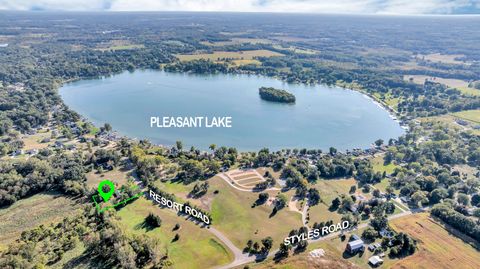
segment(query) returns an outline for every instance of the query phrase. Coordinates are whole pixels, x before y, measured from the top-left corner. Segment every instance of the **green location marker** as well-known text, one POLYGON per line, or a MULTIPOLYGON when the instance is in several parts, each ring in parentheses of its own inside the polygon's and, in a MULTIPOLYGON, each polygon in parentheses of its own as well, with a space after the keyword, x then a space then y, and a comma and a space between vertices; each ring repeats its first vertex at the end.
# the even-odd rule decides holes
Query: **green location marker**
POLYGON ((108 180, 103 180, 103 181, 99 183, 98 188, 99 195, 102 197, 105 202, 106 202, 110 199, 113 194, 115 190, 114 183, 108 180), (109 190, 108 192, 104 192, 103 189, 104 184, 109 186, 109 190))

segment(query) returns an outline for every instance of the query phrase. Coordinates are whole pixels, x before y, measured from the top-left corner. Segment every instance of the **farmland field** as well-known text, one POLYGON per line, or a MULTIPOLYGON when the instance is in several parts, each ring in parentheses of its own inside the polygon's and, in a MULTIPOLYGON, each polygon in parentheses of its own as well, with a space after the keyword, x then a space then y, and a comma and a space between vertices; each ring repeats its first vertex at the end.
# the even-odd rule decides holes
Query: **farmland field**
POLYGON ((427 80, 443 84, 449 87, 455 88, 462 92, 463 94, 468 95, 480 96, 480 90, 468 87, 469 83, 466 81, 458 79, 451 79, 421 75, 405 75, 403 80, 408 80, 412 79, 413 82, 419 84, 424 84, 425 80, 427 80))
POLYGON ((454 116, 473 122, 480 124, 480 110, 467 110, 465 111, 453 113, 454 116))
POLYGON ((415 254, 397 262, 392 264, 392 268, 459 268, 480 268, 480 252, 472 246, 466 243, 459 238, 452 235, 452 233, 444 229, 443 225, 429 217, 428 213, 422 213, 396 219, 390 222, 392 227, 398 231, 406 232, 418 241, 418 249, 415 254))
POLYGON ((214 61, 220 61, 223 59, 246 60, 252 60, 257 57, 266 57, 279 56, 283 56, 283 54, 272 51, 266 50, 252 50, 248 51, 241 51, 237 52, 231 51, 217 51, 213 53, 195 54, 177 54, 176 56, 182 61, 188 61, 202 59, 214 61))
POLYGON ((0 250, 7 244, 15 239, 20 235, 22 231, 30 229, 42 224, 52 223, 60 220, 69 215, 74 214, 78 207, 74 201, 56 193, 46 193, 42 194, 38 194, 19 201, 13 205, 6 207, 0 209, 0 250))
POLYGON ((431 53, 433 54, 429 54, 417 56, 418 59, 418 57, 433 62, 443 63, 454 64, 464 64, 464 62, 456 59, 459 58, 463 57, 466 55, 456 54, 451 54, 449 55, 437 53, 431 53))
POLYGON ((205 41, 201 42, 201 44, 211 46, 224 46, 242 44, 246 43, 257 44, 270 44, 273 42, 272 41, 267 39, 253 38, 232 38, 231 40, 225 41, 219 41, 215 42, 205 41))

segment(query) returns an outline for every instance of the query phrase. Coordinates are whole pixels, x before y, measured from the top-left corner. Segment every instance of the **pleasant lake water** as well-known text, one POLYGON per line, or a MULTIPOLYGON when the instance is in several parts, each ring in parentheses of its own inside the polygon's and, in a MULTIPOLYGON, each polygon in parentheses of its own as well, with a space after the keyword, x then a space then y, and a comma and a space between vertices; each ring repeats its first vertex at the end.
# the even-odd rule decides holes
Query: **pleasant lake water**
POLYGON ((298 84, 288 84, 276 79, 253 75, 203 75, 172 73, 150 70, 138 70, 132 73, 126 72, 106 78, 76 81, 65 85, 60 89, 60 94, 67 105, 98 126, 108 122, 121 134, 129 137, 141 139, 145 138, 157 144, 172 145, 178 140, 182 140, 186 148, 192 145, 201 149, 207 149, 210 144, 233 146, 242 151, 252 150, 256 151, 264 147, 274 150, 285 148, 327 149, 332 146, 342 150, 357 148, 368 148, 375 140, 380 138, 386 141, 390 138, 396 138, 404 133, 399 123, 393 120, 387 111, 361 93, 351 90, 320 85, 311 86, 298 84), (222 117, 227 116, 232 117, 232 128, 150 128, 150 116, 222 117), (286 89, 296 96, 296 104, 284 104, 265 101, 259 98, 258 89, 263 86, 286 89))

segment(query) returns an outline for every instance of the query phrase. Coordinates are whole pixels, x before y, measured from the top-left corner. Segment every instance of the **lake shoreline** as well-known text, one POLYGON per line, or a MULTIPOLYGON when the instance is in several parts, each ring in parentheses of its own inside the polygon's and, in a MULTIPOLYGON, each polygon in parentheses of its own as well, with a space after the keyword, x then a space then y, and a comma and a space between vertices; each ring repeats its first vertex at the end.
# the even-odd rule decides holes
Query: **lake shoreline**
MULTIPOLYGON (((206 80, 206 81, 211 80, 212 85, 216 85, 218 79, 221 85, 227 85, 234 84, 243 83, 242 80, 262 80, 269 81, 272 83, 281 84, 287 88, 291 88, 301 94, 310 93, 316 93, 314 94, 323 93, 323 98, 318 99, 320 97, 313 96, 323 103, 324 105, 329 103, 324 100, 329 94, 333 94, 336 99, 334 100, 344 100, 338 98, 343 98, 341 93, 336 90, 349 90, 346 92, 358 92, 362 97, 367 98, 369 102, 377 106, 389 116, 390 120, 394 120, 398 125, 399 121, 395 118, 394 111, 383 105, 374 98, 363 91, 358 89, 353 89, 342 87, 338 85, 311 85, 300 83, 287 83, 284 81, 279 79, 266 76, 251 74, 216 74, 203 76, 197 74, 174 72, 170 72, 146 69, 146 70, 139 69, 134 72, 125 71, 119 74, 110 76, 103 76, 96 79, 77 79, 66 82, 58 89, 63 101, 71 110, 75 111, 84 118, 96 125, 107 122, 111 123, 115 130, 120 134, 128 138, 135 139, 147 139, 157 145, 168 147, 175 143, 172 141, 180 140, 189 145, 193 145, 197 148, 205 149, 209 146, 204 145, 206 141, 200 141, 203 143, 191 143, 190 141, 179 136, 175 140, 171 139, 171 142, 167 143, 162 142, 157 139, 158 138, 152 137, 152 133, 138 133, 136 134, 119 127, 118 124, 113 124, 109 121, 106 121, 101 118, 93 118, 88 115, 88 113, 84 113, 83 109, 77 109, 66 101, 64 97, 65 92, 61 93, 60 92, 65 90, 65 88, 70 88, 77 84, 76 83, 84 84, 86 81, 89 87, 97 87, 92 85, 99 82, 108 85, 114 81, 115 81, 114 77, 119 76, 135 77, 134 73, 143 74, 160 74, 161 76, 174 77, 180 78, 181 80, 185 80, 185 78, 193 78, 201 81, 206 80), (324 91, 323 88, 328 89, 332 91, 324 91), (224 80, 230 80, 227 82, 224 80)), ((267 147, 273 150, 301 148, 322 149, 326 150, 330 145, 338 148, 343 151, 350 150, 357 148, 362 148, 362 149, 371 147, 374 141, 379 138, 387 138, 380 133, 376 138, 368 139, 368 145, 364 142, 354 144, 354 142, 348 143, 342 142, 340 138, 340 143, 336 143, 338 139, 330 139, 331 143, 327 144, 323 143, 321 147, 317 146, 310 147, 307 143, 303 145, 299 144, 298 145, 291 143, 285 143, 285 145, 280 146, 281 143, 277 143, 276 146, 271 146, 274 144, 259 144, 262 142, 258 142, 257 146, 245 146, 245 144, 235 144, 235 142, 225 145, 236 147, 239 151, 246 152, 258 151, 261 147, 267 147)), ((153 82, 147 81, 143 81, 151 86, 147 90, 154 93, 161 90, 157 88, 166 87, 170 87, 168 82, 178 91, 183 91, 189 95, 193 93, 198 93, 198 91, 206 91, 202 90, 196 86, 197 90, 192 91, 187 87, 178 87, 179 83, 171 83, 172 81, 164 82, 162 79, 162 84, 155 84, 159 82, 154 80, 153 82)), ((338 124, 349 126, 347 122, 352 120, 352 114, 355 110, 351 108, 356 106, 352 104, 343 107, 349 110, 351 115, 348 121, 342 120, 338 123, 332 122, 327 122, 326 128, 320 129, 316 128, 321 131, 318 135, 325 135, 326 130, 332 129, 332 132, 336 133, 338 128, 338 124)), ((319 110, 318 106, 322 107, 322 105, 309 101, 305 101, 311 98, 302 97, 304 98, 302 99, 305 103, 299 105, 303 107, 304 112, 301 112, 310 118, 310 114, 315 114, 317 110, 319 110)), ((349 94, 348 93, 346 102, 357 100, 349 94)), ((401 127, 404 132, 400 132, 395 136, 388 136, 391 138, 396 138, 407 130, 403 127, 401 127)), ((135 99, 135 90, 127 92, 129 95, 134 94, 131 98, 135 99)), ((219 145, 223 145, 226 143, 215 141, 208 141, 219 145)), ((283 124, 276 124, 274 128, 281 128, 283 124)), ((234 89, 233 92, 223 89, 222 92, 235 93, 234 89)), ((146 87, 142 83, 135 87, 146 87)), ((122 90, 118 90, 111 92, 113 93, 122 92, 122 90)), ((332 112, 326 108, 321 108, 327 110, 327 114, 332 112)), ((305 130, 309 129, 307 125, 303 125, 305 130)), ((261 100, 258 96, 258 91, 255 98, 261 100)), ((115 106, 114 104, 106 103, 109 106, 115 106)), ((244 116, 240 115, 240 120, 242 121, 244 116)), ((210 93, 205 93, 209 99, 210 93)), ((119 97, 113 94, 110 98, 115 97, 119 97)), ((254 100, 252 100, 247 102, 258 102, 254 100)), ((382 128, 374 127, 376 128, 383 131, 382 128)), ((253 105, 249 103, 247 107, 253 105)), ((273 114, 275 118, 278 114, 273 114)), ((279 112, 286 113, 284 110, 279 112)), ((97 88, 96 95, 99 92, 97 88)), ((349 124, 356 125, 353 122, 349 124)), ((228 98, 232 100, 236 98, 228 98)), ((251 112, 255 115, 259 116, 253 112, 251 112)), ((302 136, 304 132, 300 132, 302 136)), ((363 111, 359 114, 365 113, 363 111)), ((360 107, 366 106, 365 104, 360 107)), ((264 83, 260 84, 264 86, 264 83)), ((153 135, 157 135, 154 132, 153 135)), ((312 138, 306 138, 311 140, 312 138)), ((286 142, 290 142, 287 139, 286 142)), ((166 140, 162 138, 161 140, 166 140)), ((250 127, 256 126, 254 125, 250 127)))

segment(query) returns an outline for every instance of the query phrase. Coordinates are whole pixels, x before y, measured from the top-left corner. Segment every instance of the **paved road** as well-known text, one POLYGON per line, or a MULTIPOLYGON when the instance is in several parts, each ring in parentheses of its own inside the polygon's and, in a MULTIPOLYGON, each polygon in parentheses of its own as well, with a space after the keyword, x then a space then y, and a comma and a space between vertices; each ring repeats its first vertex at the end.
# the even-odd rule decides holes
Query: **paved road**
MULTIPOLYGON (((217 268, 220 269, 227 269, 235 267, 241 265, 253 262, 256 260, 256 256, 250 256, 242 253, 242 257, 237 258, 231 263, 217 268)), ((407 211, 388 217, 388 220, 392 220, 398 218, 399 218, 420 212, 423 212, 429 209, 427 206, 423 208, 419 208, 412 211, 407 211)), ((322 237, 316 239, 308 240, 309 243, 313 243, 329 239, 341 235, 342 231, 332 233, 322 237)), ((348 230, 347 232, 351 232, 369 226, 369 223, 363 223, 353 228, 348 230)), ((270 251, 268 257, 273 257, 278 251, 278 249, 270 251)))
POLYGON ((307 220, 306 220, 308 208, 309 208, 308 202, 308 198, 305 198, 304 205, 303 209, 301 213, 302 213, 302 222, 304 226, 307 226, 307 220))
POLYGON ((234 256, 234 261, 231 263, 227 265, 217 267, 215 267, 219 269, 224 268, 231 268, 239 265, 244 264, 249 262, 249 255, 244 253, 231 242, 223 233, 212 227, 211 227, 206 230, 210 231, 213 234, 219 239, 233 252, 234 256))
MULTIPOLYGON (((216 236, 233 252, 235 257, 234 261, 229 264, 221 266, 216 267, 216 269, 227 269, 239 266, 245 264, 253 262, 258 258, 254 255, 251 255, 243 253, 242 250, 238 249, 224 234, 214 228, 210 227, 208 230, 216 236)), ((396 214, 388 217, 388 220, 392 220, 398 218, 410 215, 415 213, 422 212, 429 210, 429 207, 425 207, 406 211, 396 205, 399 209, 403 211, 402 213, 396 214)), ((309 243, 317 242, 331 238, 341 235, 343 231, 339 231, 316 239, 308 240, 309 243)), ((240 191, 249 192, 253 191, 240 188, 231 183, 229 178, 221 172, 218 176, 227 182, 231 186, 236 189, 240 191)), ((308 207, 308 200, 306 200, 304 207, 302 211, 302 221, 305 225, 306 220, 305 220, 308 207)), ((363 223, 355 227, 347 230, 347 232, 351 232, 369 226, 369 223, 363 223)), ((268 257, 272 257, 279 251, 277 249, 269 251, 268 257)), ((278 188, 272 188, 268 190, 277 189, 278 188)))

